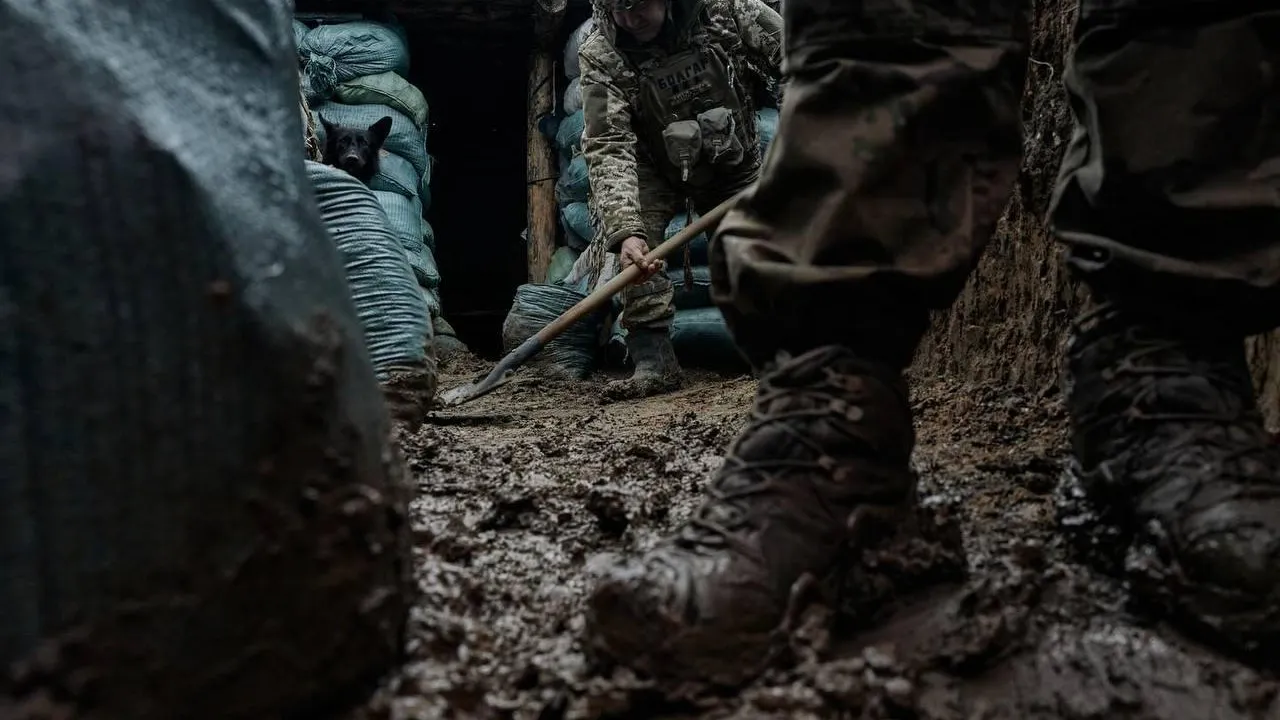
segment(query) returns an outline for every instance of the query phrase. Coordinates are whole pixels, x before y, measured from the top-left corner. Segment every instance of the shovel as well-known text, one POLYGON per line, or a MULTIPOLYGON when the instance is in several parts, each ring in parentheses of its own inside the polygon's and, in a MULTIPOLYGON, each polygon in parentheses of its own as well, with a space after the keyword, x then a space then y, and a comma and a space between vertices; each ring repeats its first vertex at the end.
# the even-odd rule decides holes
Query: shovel
MULTIPOLYGON (((615 295, 636 280, 641 274, 640 268, 633 264, 620 272, 604 285, 598 288, 509 353, 486 375, 472 383, 457 387, 440 394, 440 401, 443 406, 458 406, 490 392, 505 383, 516 370, 576 322, 599 309, 615 295)), ((720 204, 644 255, 646 263, 663 258, 698 235, 713 228, 727 212, 737 198, 733 197, 720 204)))

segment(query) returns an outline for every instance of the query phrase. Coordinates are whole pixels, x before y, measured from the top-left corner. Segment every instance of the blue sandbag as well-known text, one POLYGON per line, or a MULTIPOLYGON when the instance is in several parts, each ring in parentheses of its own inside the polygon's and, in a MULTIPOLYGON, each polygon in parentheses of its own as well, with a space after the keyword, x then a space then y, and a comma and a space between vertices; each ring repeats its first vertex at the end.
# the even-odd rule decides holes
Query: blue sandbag
POLYGON ((380 191, 372 191, 386 212, 391 229, 400 243, 419 282, 423 287, 432 288, 439 287, 440 277, 431 250, 426 244, 427 224, 422 216, 420 203, 415 199, 410 199, 395 193, 380 191))
POLYGON ((595 231, 593 227, 589 205, 585 202, 575 202, 563 206, 560 211, 561 222, 566 232, 568 244, 575 249, 582 250, 591 242, 594 237, 595 231))
POLYGON ((376 370, 381 374, 390 368, 417 364, 424 360, 426 344, 431 338, 429 310, 419 289, 417 280, 379 198, 363 184, 347 173, 325 165, 307 161, 307 171, 316 193, 322 217, 344 259, 346 273, 358 315, 364 327, 366 342, 376 370))
POLYGON ((394 27, 374 22, 359 21, 319 26, 307 33, 297 49, 303 64, 303 87, 309 101, 316 102, 330 99, 338 84, 360 77, 387 72, 394 72, 408 79, 409 55, 404 36, 394 27))
POLYGON ((779 111, 774 108, 763 108, 756 111, 758 134, 762 155, 766 153, 776 134, 779 118, 779 111))
MULTIPOLYGON (((687 245, 690 251, 691 263, 697 266, 708 264, 708 254, 709 240, 707 232, 703 232, 693 238, 687 245)), ((669 239, 682 230, 689 224, 687 213, 682 212, 675 215, 670 222, 664 232, 664 240, 669 239)), ((676 252, 673 262, 679 261, 683 256, 683 250, 676 252)))
POLYGON ((671 329, 671 339, 679 361, 682 365, 726 372, 749 372, 749 365, 734 343, 720 310, 714 306, 696 309, 678 310, 673 319, 671 329))
POLYGON ((557 201, 562 207, 572 203, 585 203, 588 198, 590 187, 587 165, 584 156, 578 155, 565 166, 556 186, 557 201))
MULTIPOLYGON (((513 304, 504 322, 502 332, 504 352, 510 352, 584 298, 585 294, 563 285, 541 284, 525 284, 517 288, 513 304)), ((590 373, 595 361, 598 335, 604 316, 602 311, 577 321, 526 364, 540 367, 552 374, 573 379, 583 379, 590 373)))
POLYGON ((674 286, 674 304, 677 310, 704 308, 713 306, 710 291, 711 286, 710 269, 705 266, 692 266, 690 270, 693 280, 692 287, 686 287, 685 269, 682 260, 683 254, 678 249, 668 261, 667 274, 674 286))
POLYGON ((293 34, 294 35, 295 47, 301 47, 304 38, 310 30, 307 25, 295 19, 292 24, 293 34))
POLYGON ((556 132, 556 144, 562 160, 567 161, 581 152, 581 139, 584 129, 584 113, 581 109, 562 118, 556 132))
POLYGON ((553 254, 547 272, 546 283, 551 284, 560 284, 570 273, 579 255, 578 251, 570 247, 560 246, 553 254))
POLYGON ((379 172, 370 180, 369 188, 376 191, 394 192, 408 198, 419 198, 421 183, 419 174, 408 160, 394 153, 382 151, 379 158, 379 172))
MULTIPOLYGON (((371 104, 365 105, 349 105, 333 102, 328 102, 313 107, 313 113, 335 125, 356 128, 368 128, 382 118, 388 116, 392 118, 392 128, 382 148, 385 152, 398 155, 411 163, 416 173, 420 176, 429 171, 425 136, 406 115, 388 106, 371 104)), ((326 140, 326 133, 322 123, 317 121, 316 133, 322 145, 326 140)))

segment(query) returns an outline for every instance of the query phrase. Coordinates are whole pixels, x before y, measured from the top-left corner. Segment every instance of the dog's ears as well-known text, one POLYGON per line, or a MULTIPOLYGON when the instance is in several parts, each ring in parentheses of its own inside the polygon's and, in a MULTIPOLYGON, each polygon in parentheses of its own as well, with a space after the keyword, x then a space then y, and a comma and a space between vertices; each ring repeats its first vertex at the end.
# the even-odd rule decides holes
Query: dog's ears
POLYGON ((327 137, 333 137, 335 126, 322 116, 317 113, 319 120, 326 133, 327 137))
POLYGON ((375 147, 380 147, 386 139, 391 131, 393 119, 389 116, 385 116, 369 127, 368 131, 375 147))

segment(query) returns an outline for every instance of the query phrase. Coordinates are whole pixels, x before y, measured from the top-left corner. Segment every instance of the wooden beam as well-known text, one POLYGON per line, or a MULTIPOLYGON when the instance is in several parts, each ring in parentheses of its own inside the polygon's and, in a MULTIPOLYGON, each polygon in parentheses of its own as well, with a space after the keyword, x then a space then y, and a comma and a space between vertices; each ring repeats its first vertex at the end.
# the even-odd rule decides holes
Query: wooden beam
POLYGON ((555 247, 558 213, 555 195, 555 183, 558 172, 553 143, 539 130, 539 119, 553 112, 555 106, 556 76, 555 58, 558 54, 552 46, 567 6, 567 0, 537 0, 534 12, 533 30, 534 34, 528 86, 527 141, 527 227, 528 281, 534 283, 544 283, 555 247))

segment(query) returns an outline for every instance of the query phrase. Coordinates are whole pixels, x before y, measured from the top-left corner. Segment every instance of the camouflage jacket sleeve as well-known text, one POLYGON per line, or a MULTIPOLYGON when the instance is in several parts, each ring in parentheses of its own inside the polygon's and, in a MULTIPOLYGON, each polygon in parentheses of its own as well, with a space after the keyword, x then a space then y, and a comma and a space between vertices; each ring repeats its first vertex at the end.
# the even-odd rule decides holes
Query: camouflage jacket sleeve
POLYGON ((631 110, 626 83, 635 82, 621 73, 621 61, 600 36, 592 34, 580 48, 581 82, 584 123, 581 147, 587 165, 593 203, 602 228, 606 250, 614 253, 626 238, 635 236, 647 239, 640 208, 637 168, 636 136, 631 123, 631 110))
POLYGON ((730 8, 748 61, 759 70, 766 85, 777 86, 779 96, 782 91, 783 20, 780 15, 762 0, 730 0, 730 8))

